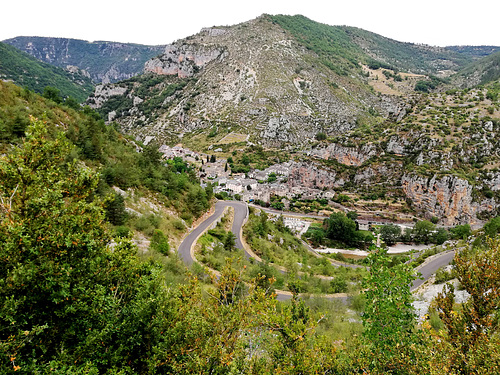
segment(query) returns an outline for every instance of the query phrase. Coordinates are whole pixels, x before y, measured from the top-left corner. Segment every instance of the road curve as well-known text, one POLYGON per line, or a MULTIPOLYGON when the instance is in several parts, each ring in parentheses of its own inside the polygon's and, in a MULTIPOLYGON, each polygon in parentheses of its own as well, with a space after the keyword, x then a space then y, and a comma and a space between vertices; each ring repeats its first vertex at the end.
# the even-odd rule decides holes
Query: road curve
MULTIPOLYGON (((186 265, 190 265, 195 261, 191 252, 191 248, 204 231, 217 219, 221 216, 227 206, 234 208, 234 215, 233 224, 231 230, 236 238, 236 247, 243 250, 247 258, 253 256, 248 253, 242 243, 241 231, 245 221, 248 216, 248 207, 246 203, 235 201, 216 201, 214 213, 190 232, 181 243, 178 248, 178 253, 186 265)), ((411 291, 415 290, 434 274, 439 268, 449 264, 452 260, 454 256, 454 251, 439 254, 430 261, 419 268, 418 270, 422 275, 423 279, 418 279, 414 281, 411 287, 411 291)), ((291 294, 287 292, 278 292, 278 300, 290 299, 291 294)), ((347 297, 339 297, 344 300, 347 297)))
POLYGON ((423 279, 418 279, 414 280, 410 290, 414 291, 433 275, 438 269, 451 263, 452 259, 454 258, 455 252, 451 251, 445 252, 437 255, 429 262, 423 265, 416 270, 420 272, 423 279))
MULTIPOLYGON (((236 237, 236 246, 240 249, 245 250, 241 241, 240 231, 248 214, 248 209, 245 203, 234 201, 217 201, 215 205, 215 209, 214 213, 189 233, 181 243, 178 248, 178 253, 186 265, 190 265, 195 261, 191 253, 191 248, 202 233, 217 219, 221 216, 225 208, 229 206, 234 208, 235 211, 232 230, 236 237)), ((245 251, 246 257, 251 256, 245 251)))

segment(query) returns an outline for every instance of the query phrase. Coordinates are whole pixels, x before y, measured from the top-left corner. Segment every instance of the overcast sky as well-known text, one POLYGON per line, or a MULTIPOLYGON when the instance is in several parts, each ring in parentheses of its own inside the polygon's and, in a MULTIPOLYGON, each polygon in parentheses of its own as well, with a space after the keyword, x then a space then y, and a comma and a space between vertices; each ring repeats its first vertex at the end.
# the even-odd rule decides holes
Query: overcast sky
POLYGON ((100 0, 71 1, 67 0, 7 0, 1 5, 0 40, 20 36, 70 37, 92 41, 101 40, 147 44, 167 44, 196 33, 203 27, 235 24, 255 18, 264 13, 273 14, 303 15, 313 20, 331 25, 345 25, 359 27, 399 41, 441 46, 454 45, 500 45, 500 32, 498 28, 500 5, 499 0, 477 0, 473 1, 441 0, 398 1, 394 0, 300 0, 250 0, 246 1, 212 0, 165 0, 161 1, 143 0, 128 1, 100 0))

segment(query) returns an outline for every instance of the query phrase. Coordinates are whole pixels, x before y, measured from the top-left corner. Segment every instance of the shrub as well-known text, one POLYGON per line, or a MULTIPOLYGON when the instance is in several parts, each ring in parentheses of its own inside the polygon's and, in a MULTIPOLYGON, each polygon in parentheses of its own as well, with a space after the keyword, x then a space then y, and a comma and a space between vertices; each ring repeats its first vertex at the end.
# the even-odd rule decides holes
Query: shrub
POLYGON ((151 249, 155 250, 164 255, 168 255, 169 251, 169 245, 167 236, 160 230, 156 229, 155 229, 152 236, 150 246, 151 249))

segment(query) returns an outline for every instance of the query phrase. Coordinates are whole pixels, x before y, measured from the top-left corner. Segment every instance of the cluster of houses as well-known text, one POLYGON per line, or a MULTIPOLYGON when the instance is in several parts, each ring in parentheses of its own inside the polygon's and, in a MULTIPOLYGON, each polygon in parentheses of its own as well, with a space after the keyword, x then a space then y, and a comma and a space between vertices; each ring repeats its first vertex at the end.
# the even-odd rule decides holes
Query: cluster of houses
POLYGON ((179 145, 172 147, 162 145, 159 149, 165 159, 171 159, 175 157, 180 157, 190 163, 203 164, 198 172, 202 184, 212 183, 214 187, 214 193, 226 192, 230 195, 238 195, 241 200, 249 202, 260 200, 266 202, 270 202, 272 196, 282 197, 286 209, 290 200, 299 197, 303 200, 326 199, 332 199, 334 196, 334 192, 300 186, 294 186, 288 180, 293 166, 293 162, 287 162, 273 165, 264 170, 253 169, 247 173, 232 173, 225 158, 219 158, 211 162, 206 160, 208 155, 192 151, 179 145))

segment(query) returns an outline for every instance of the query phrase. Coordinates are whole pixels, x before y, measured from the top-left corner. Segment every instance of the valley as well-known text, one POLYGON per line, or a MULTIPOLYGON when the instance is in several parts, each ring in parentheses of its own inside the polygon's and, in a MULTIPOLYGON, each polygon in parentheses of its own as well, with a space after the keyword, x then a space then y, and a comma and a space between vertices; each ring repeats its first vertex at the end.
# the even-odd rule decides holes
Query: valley
POLYGON ((168 44, 152 45, 59 38, 18 36, 0 44, 0 373, 160 374, 229 373, 268 374, 358 373, 375 374, 476 374, 499 368, 500 140, 500 46, 433 46, 400 42, 356 27, 324 25, 302 16, 265 15, 234 25, 203 27, 199 32, 168 44), (393 246, 417 251, 390 251, 393 246))

